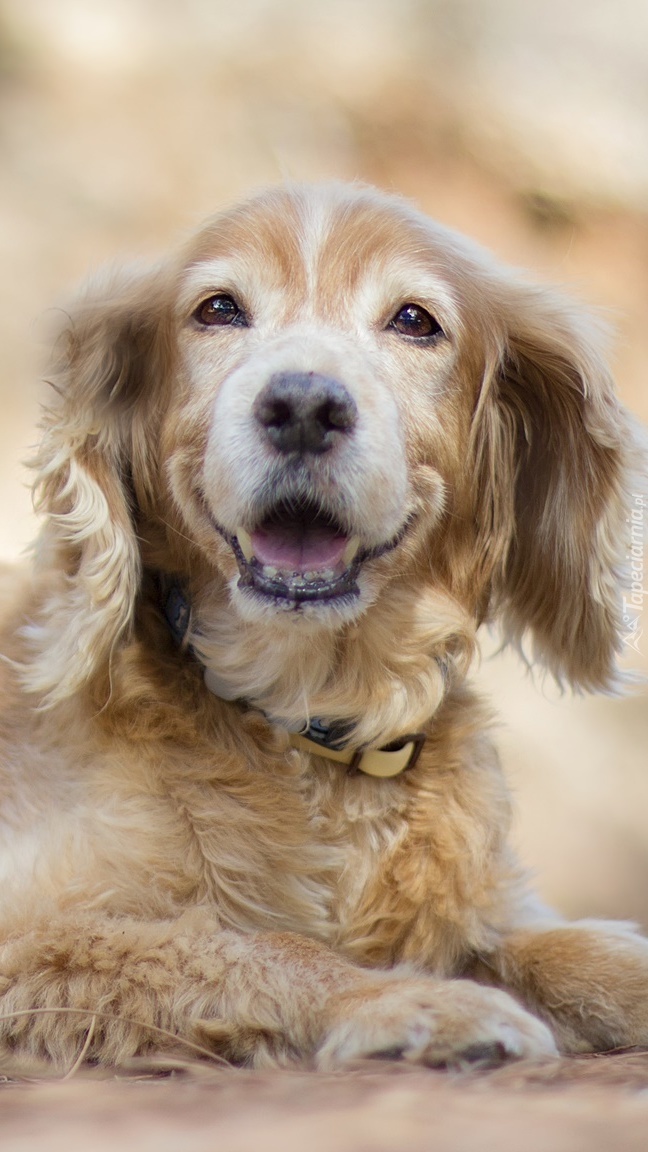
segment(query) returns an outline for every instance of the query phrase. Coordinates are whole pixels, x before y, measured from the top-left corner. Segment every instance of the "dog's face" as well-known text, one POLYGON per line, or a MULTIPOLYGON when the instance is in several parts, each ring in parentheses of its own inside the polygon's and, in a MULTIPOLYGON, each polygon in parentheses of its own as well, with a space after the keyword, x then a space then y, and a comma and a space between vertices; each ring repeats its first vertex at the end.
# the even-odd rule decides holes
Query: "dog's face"
POLYGON ((466 325, 453 283, 428 226, 376 198, 329 191, 305 195, 281 194, 222 220, 199 238, 183 275, 177 301, 180 388, 173 395, 163 437, 165 464, 176 507, 215 563, 228 575, 233 605, 248 619, 289 613, 288 628, 305 621, 328 626, 356 618, 373 601, 402 554, 427 540, 456 495, 458 475, 465 461, 470 414, 475 402, 476 381, 464 378, 466 325))
POLYGON ((327 186, 278 189, 213 220, 168 265, 106 284, 80 309, 67 340, 62 401, 48 423, 41 461, 41 496, 66 570, 75 572, 73 603, 57 610, 60 650, 78 665, 79 631, 84 627, 85 676, 131 629, 141 576, 141 538, 154 541, 144 561, 188 577, 197 565, 227 586, 230 611, 244 622, 283 628, 341 630, 386 602, 396 587, 416 598, 432 585, 477 623, 499 613, 514 640, 530 628, 541 656, 557 674, 594 688, 609 682, 617 638, 616 581, 631 440, 588 322, 559 296, 524 284, 466 243, 399 202, 366 189, 327 186))

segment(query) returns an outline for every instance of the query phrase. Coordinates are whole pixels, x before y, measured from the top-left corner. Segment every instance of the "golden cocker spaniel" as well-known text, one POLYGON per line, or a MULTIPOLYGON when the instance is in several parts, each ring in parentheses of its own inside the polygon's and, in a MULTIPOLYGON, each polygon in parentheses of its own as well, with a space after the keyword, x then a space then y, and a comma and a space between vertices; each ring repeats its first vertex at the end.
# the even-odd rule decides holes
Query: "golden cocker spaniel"
POLYGON ((368 188, 335 185, 279 187, 211 220, 175 256, 156 267, 115 271, 88 289, 60 338, 52 404, 44 417, 36 490, 44 521, 30 580, 6 594, 2 646, 0 1050, 68 1065, 83 1057, 112 1064, 183 1041, 251 1066, 298 1063, 331 1070, 363 1057, 384 1056, 430 1065, 648 1044, 648 943, 626 925, 565 921, 538 905, 507 842, 510 803, 488 730, 489 714, 466 680, 481 623, 496 620, 560 680, 592 691, 612 685, 620 633, 619 588, 633 470, 642 466, 637 438, 615 395, 590 321, 566 299, 503 270, 472 245, 401 203, 368 188))

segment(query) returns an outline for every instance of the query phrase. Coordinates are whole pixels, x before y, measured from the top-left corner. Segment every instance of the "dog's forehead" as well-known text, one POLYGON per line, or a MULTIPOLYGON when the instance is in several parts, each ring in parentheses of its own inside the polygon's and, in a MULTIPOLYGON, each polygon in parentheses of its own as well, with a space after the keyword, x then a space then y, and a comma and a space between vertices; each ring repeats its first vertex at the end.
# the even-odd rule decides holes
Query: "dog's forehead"
POLYGON ((369 280, 377 290, 404 295, 433 293, 445 297, 452 308, 456 283, 465 262, 462 252, 451 241, 450 234, 401 202, 378 193, 339 186, 300 186, 273 190, 214 218, 196 237, 187 254, 185 278, 191 287, 214 281, 214 287, 233 288, 239 283, 251 283, 281 293, 283 301, 298 306, 308 299, 316 298, 320 307, 334 310, 339 299, 364 290, 369 280))

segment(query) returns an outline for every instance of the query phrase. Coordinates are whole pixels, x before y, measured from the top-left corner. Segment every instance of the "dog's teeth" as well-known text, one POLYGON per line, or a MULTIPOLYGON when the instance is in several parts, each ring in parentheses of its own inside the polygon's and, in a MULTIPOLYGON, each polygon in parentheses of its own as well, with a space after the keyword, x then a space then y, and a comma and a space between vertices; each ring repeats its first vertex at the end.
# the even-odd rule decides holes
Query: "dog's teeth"
POLYGON ((351 564, 357 553, 360 547, 360 537, 354 537, 349 540, 342 555, 342 561, 346 568, 351 564))
POLYGON ((322 578, 326 581, 332 581, 335 577, 335 572, 333 568, 328 568, 323 570, 320 574, 322 578))
POLYGON ((291 584, 298 587, 305 585, 307 579, 303 575, 295 573, 291 578, 291 584))
POLYGON ((304 574, 304 578, 307 582, 311 583, 316 581, 320 578, 320 574, 316 571, 306 571, 304 574))
POLYGON ((275 567, 266 565, 262 568, 263 576, 269 579, 274 579, 278 576, 278 571, 275 567))
POLYGON ((236 531, 236 535, 239 545, 244 556, 247 561, 250 562, 254 555, 251 539, 250 535, 243 528, 238 528, 236 531))

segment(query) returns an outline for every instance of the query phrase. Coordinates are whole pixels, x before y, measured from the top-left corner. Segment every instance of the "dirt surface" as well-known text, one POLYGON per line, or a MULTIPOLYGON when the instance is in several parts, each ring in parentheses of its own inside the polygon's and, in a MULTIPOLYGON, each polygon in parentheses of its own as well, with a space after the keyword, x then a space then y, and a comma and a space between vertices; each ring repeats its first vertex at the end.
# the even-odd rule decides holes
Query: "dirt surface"
POLYGON ((401 1152, 583 1152, 645 1152, 648 1129, 648 1056, 619 1055, 538 1066, 517 1065, 494 1073, 469 1074, 406 1070, 396 1066, 377 1071, 375 1067, 333 1076, 291 1072, 263 1073, 206 1070, 164 1078, 139 1073, 128 1079, 99 1081, 88 1079, 0 1087, 0 1120, 3 1148, 23 1152, 37 1148, 53 1152, 74 1152, 81 1148, 99 1152, 123 1148, 149 1152, 245 1152, 262 1145, 267 1152, 401 1152))

